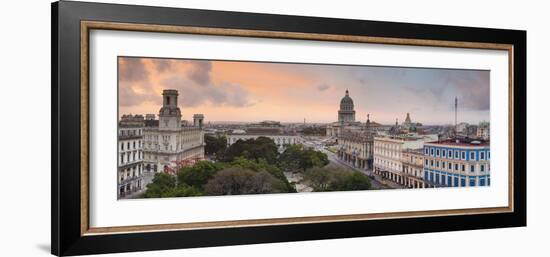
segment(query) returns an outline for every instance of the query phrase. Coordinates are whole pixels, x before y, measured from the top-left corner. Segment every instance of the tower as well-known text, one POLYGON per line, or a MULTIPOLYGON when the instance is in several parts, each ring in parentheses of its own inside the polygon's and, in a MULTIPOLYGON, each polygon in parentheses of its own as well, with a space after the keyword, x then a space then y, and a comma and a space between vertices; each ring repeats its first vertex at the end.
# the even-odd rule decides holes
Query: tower
POLYGON ((204 115, 202 114, 194 114, 193 117, 193 123, 195 127, 203 128, 201 127, 203 127, 204 115))
POLYGON ((340 109, 338 112, 338 121, 341 123, 351 122, 355 122, 355 115, 354 104, 352 99, 349 95, 349 91, 347 90, 345 91, 345 95, 341 100, 340 105, 340 109))
POLYGON ((457 113, 458 103, 458 99, 455 95, 455 121, 454 119, 455 125, 454 123, 455 127, 455 134, 457 130, 457 113))
POLYGON ((181 128, 181 112, 177 104, 178 96, 178 90, 168 89, 163 91, 163 105, 159 111, 159 130, 170 130, 177 129, 181 128))
POLYGON ((369 129, 370 127, 370 114, 367 114, 366 128, 369 129))

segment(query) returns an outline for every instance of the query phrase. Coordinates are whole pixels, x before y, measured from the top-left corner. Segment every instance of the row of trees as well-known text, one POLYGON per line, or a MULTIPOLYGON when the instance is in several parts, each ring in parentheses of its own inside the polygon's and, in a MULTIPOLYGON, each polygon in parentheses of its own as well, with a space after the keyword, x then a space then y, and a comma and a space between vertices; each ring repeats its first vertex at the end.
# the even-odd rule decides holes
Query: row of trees
POLYGON ((196 196, 207 195, 228 195, 251 194, 278 193, 287 193, 296 192, 295 189, 288 181, 281 170, 276 166, 270 164, 262 159, 257 162, 241 157, 231 162, 219 162, 201 161, 192 166, 180 169, 175 176, 164 173, 156 173, 152 183, 147 185, 145 197, 149 198, 166 197, 196 196))
POLYGON ((333 191, 343 191, 366 190, 370 189, 371 187, 370 179, 366 175, 356 171, 346 170, 338 168, 328 167, 319 167, 308 170, 304 173, 303 177, 307 184, 316 192, 333 191))

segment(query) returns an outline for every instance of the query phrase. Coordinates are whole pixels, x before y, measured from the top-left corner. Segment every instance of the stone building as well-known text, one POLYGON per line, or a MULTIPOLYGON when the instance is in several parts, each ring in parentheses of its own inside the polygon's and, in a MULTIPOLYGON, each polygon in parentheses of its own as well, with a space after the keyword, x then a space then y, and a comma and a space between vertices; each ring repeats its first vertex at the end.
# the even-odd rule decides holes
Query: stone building
POLYGON ((405 134, 398 135, 378 136, 374 138, 374 150, 373 154, 374 162, 374 174, 380 175, 381 177, 389 180, 401 185, 406 185, 407 180, 404 172, 403 153, 410 149, 422 149, 425 142, 437 141, 438 137, 437 135, 427 135, 405 134))
POLYGON ((168 89, 163 91, 163 104, 159 111, 158 120, 154 119, 154 115, 148 115, 145 121, 144 134, 144 144, 143 149, 145 170, 155 172, 164 171, 173 171, 182 166, 192 165, 196 162, 204 159, 204 133, 202 127, 204 115, 196 113, 193 117, 194 121, 192 126, 182 120, 181 110, 178 106, 178 91, 168 89))
POLYGON ((118 158, 117 181, 118 188, 117 193, 118 199, 123 198, 141 190, 144 189, 143 178, 143 173, 144 169, 143 162, 143 137, 144 117, 141 115, 123 115, 120 120, 118 126, 118 150, 119 154, 118 158))
POLYGON ((423 177, 424 154, 422 149, 407 149, 402 152, 402 159, 404 182, 404 186, 408 188, 425 188, 426 186, 423 177))
POLYGON ((280 122, 274 121, 262 121, 264 122, 248 124, 245 129, 234 130, 226 135, 228 147, 233 144, 240 140, 255 139, 259 137, 266 137, 272 139, 278 148, 279 152, 283 152, 287 146, 294 144, 300 144, 303 142, 300 136, 293 130, 285 130, 284 126, 281 125, 280 122))
POLYGON ((356 113, 354 109, 354 104, 353 99, 349 96, 349 92, 347 89, 345 92, 345 96, 341 99, 340 104, 340 108, 338 111, 338 121, 328 124, 326 130, 326 134, 328 137, 332 137, 336 138, 345 131, 357 131, 362 129, 361 123, 355 120, 355 115, 356 113))
POLYGON ((338 137, 338 150, 337 154, 340 159, 349 163, 355 167, 363 169, 368 170, 372 169, 373 149, 373 134, 366 131, 359 131, 353 132, 345 132, 338 137))

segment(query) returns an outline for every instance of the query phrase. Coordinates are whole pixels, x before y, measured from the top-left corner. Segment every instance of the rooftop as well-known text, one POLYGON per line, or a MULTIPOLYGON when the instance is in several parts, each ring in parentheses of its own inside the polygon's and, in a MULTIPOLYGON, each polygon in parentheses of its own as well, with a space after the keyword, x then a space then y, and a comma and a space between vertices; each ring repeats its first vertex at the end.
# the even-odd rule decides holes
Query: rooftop
POLYGON ((485 140, 464 138, 462 139, 450 139, 432 142, 429 142, 429 144, 453 146, 489 146, 490 142, 487 140, 485 140))

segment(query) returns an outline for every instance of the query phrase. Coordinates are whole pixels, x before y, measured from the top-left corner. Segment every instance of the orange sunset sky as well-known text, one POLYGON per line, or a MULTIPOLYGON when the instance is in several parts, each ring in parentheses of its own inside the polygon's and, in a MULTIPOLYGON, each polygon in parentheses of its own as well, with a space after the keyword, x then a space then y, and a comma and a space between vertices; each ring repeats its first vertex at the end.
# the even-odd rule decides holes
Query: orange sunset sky
POLYGON ((489 120, 489 71, 358 66, 219 61, 147 58, 118 57, 119 75, 119 116, 126 114, 135 114, 158 113, 162 103, 162 89, 177 89, 179 93, 178 103, 184 119, 189 120, 195 112, 205 114, 205 121, 230 121, 253 122, 265 120, 274 120, 284 122, 303 122, 304 117, 307 122, 331 122, 336 121, 340 101, 347 88, 355 103, 356 119, 364 122, 368 113, 375 122, 393 124, 397 117, 401 123, 409 111, 413 121, 429 124, 451 124, 454 119, 454 96, 459 98, 459 122, 477 123, 483 120, 489 120))

